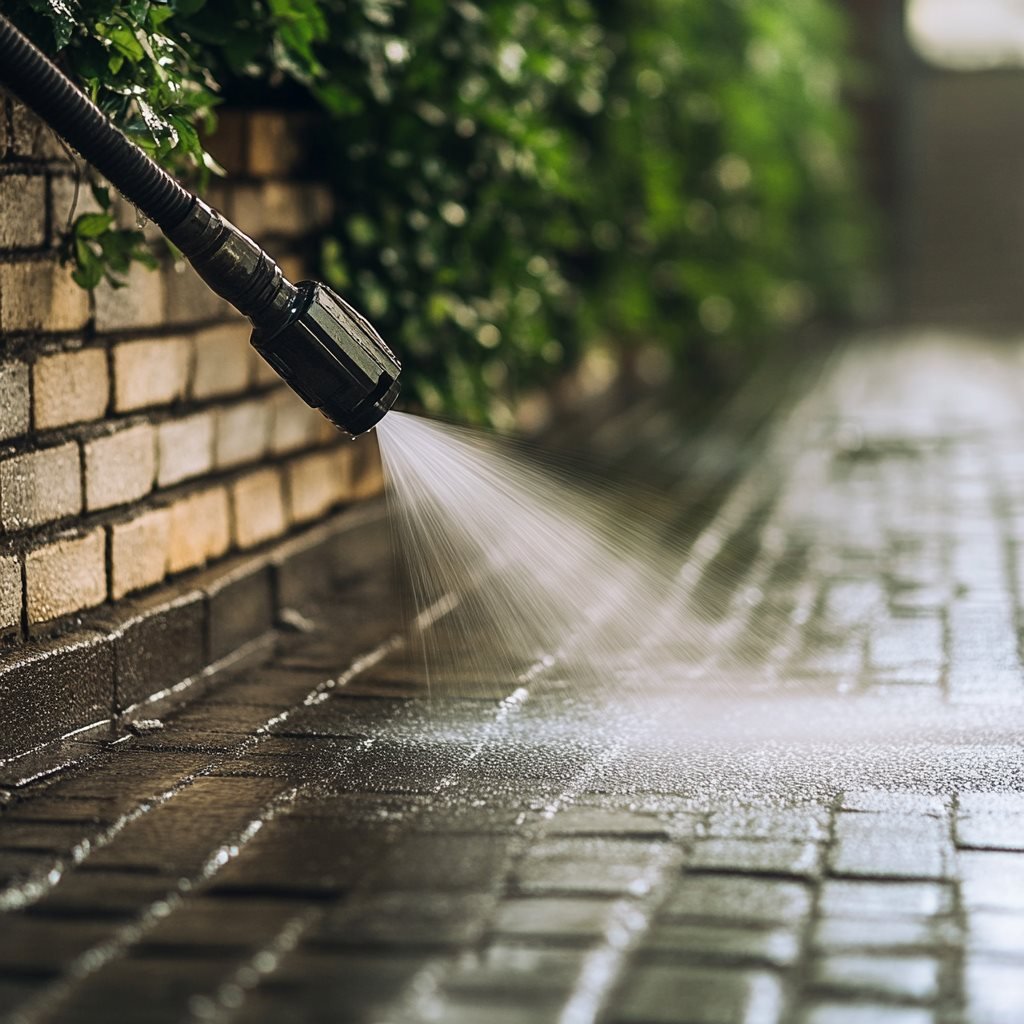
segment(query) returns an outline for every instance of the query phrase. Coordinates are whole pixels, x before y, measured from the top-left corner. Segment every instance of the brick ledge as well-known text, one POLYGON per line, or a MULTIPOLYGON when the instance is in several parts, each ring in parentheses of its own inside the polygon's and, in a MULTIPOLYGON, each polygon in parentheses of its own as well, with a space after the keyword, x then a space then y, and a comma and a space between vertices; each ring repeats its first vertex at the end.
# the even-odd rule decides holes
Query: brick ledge
POLYGON ((194 573, 139 599, 130 600, 85 619, 81 629, 54 639, 27 643, 0 658, 0 786, 15 787, 90 754, 97 740, 108 739, 133 712, 211 675, 218 666, 233 663, 263 638, 270 640, 284 610, 326 591, 367 569, 359 562, 360 536, 384 517, 384 501, 378 498, 350 508, 301 533, 256 552, 230 558, 215 567, 194 573))

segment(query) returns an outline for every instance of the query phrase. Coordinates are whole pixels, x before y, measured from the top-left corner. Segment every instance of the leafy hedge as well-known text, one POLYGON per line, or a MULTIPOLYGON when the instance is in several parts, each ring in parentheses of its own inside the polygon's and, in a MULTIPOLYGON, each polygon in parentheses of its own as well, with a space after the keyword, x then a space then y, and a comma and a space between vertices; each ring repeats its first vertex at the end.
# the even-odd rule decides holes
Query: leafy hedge
MULTIPOLYGON (((862 210, 849 171, 850 125, 840 103, 844 25, 831 0, 722 0, 696 5, 670 0, 490 0, 476 5, 465 0, 12 0, 9 14, 71 69, 100 104, 164 165, 201 180, 211 170, 197 128, 211 123, 221 88, 245 78, 289 83, 322 108, 330 126, 323 134, 341 211, 323 247, 323 273, 372 317, 406 360, 406 389, 431 409, 474 419, 507 420, 514 394, 547 379, 597 339, 617 348, 651 344, 672 352, 679 367, 730 368, 753 346, 817 314, 843 312, 857 288, 865 253, 862 210)), ((82 284, 92 286, 104 272, 116 276, 138 252, 138 237, 95 214, 79 220, 71 243, 82 284)))

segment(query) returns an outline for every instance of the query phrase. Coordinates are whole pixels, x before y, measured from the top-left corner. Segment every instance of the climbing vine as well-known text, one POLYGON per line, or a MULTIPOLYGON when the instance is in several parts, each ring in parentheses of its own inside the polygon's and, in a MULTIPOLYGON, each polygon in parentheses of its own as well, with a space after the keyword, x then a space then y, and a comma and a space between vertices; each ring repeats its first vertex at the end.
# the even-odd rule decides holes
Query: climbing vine
MULTIPOLYGON (((614 351, 653 346, 672 354, 683 373, 731 372, 756 345, 816 315, 847 311, 855 300, 865 263, 864 213, 850 168, 850 125, 840 98, 846 72, 843 21, 830 0, 723 0, 697 5, 670 0, 486 0, 12 0, 4 9, 76 78, 105 112, 160 163, 200 187, 220 170, 202 146, 223 94, 246 84, 262 100, 298 102, 323 112, 322 153, 342 194, 338 215, 323 239, 322 273, 371 315, 406 358, 406 391, 430 409, 502 424, 524 388, 542 383, 596 342, 614 351)), ((108 191, 94 186, 97 209, 76 217, 66 244, 81 286, 120 280, 133 260, 151 259, 138 230, 117 226, 108 191)))

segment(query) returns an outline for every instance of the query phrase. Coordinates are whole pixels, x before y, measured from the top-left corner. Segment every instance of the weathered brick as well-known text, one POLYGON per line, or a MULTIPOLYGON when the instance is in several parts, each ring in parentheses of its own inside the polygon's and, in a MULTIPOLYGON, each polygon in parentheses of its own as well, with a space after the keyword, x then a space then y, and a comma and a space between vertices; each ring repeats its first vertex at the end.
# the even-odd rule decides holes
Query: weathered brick
POLYGON ((150 424, 140 424, 85 443, 84 449, 86 484, 86 507, 90 510, 102 509, 137 500, 151 491, 156 471, 155 430, 150 424))
POLYGON ((174 588, 161 587, 150 595, 121 603, 105 615, 103 625, 112 636, 114 644, 118 711, 123 712, 154 694, 198 673, 206 664, 206 597, 197 587, 176 593, 174 588))
POLYGON ((215 465, 220 469, 254 461, 263 455, 267 447, 271 411, 266 401, 261 398, 218 409, 216 415, 215 465))
POLYGON ((338 460, 334 451, 327 451, 297 459, 287 465, 286 474, 289 514, 292 521, 298 523, 308 522, 321 516, 348 493, 348 482, 338 471, 338 460))
POLYGON ((0 440, 24 434, 29 428, 29 371, 27 366, 21 363, 13 363, 0 364, 0 440))
POLYGON ((27 609, 30 623, 42 622, 98 605, 106 599, 107 589, 105 556, 106 550, 106 538, 104 529, 96 529, 81 537, 61 539, 30 552, 25 561, 27 609))
POLYGON ((323 418, 317 410, 311 408, 289 389, 277 391, 270 399, 271 413, 271 450, 276 454, 294 451, 315 444, 318 438, 319 422, 323 418))
POLYGON ((194 339, 195 369, 192 385, 192 394, 194 398, 203 399, 237 393, 244 390, 249 386, 251 375, 249 336, 249 325, 242 320, 198 331, 194 339))
POLYGON ((212 413, 204 412, 180 419, 172 420, 160 424, 157 429, 158 439, 158 458, 157 483, 163 487, 209 472, 213 464, 214 420, 212 413))
POLYGON ((175 337, 122 343, 113 348, 115 408, 118 412, 127 412, 147 407, 168 404, 181 399, 186 392, 191 356, 191 344, 187 339, 175 337))
POLYGON ((269 631, 273 626, 276 612, 274 602, 272 569, 262 560, 249 558, 239 561, 226 572, 219 566, 207 572, 213 578, 203 587, 207 600, 209 659, 214 661, 224 657, 242 645, 269 631))
POLYGON ((991 851, 961 851, 958 857, 961 879, 961 896, 964 906, 973 911, 977 909, 988 909, 1006 912, 1024 913, 1024 854, 1017 852, 991 851))
POLYGON ((70 165, 71 160, 53 131, 31 111, 17 101, 11 101, 11 149, 15 155, 45 160, 58 159, 70 165))
POLYGON ((273 387, 280 384, 282 379, 270 365, 255 349, 251 348, 250 357, 252 382, 257 387, 273 387))
POLYGON ((72 331, 81 329, 87 323, 90 313, 89 293, 82 289, 71 279, 71 269, 52 258, 0 264, 0 331, 72 331))
POLYGON ((782 1019, 783 999, 780 981, 770 972, 719 969, 674 965, 647 965, 635 968, 622 990, 609 1018, 624 1024, 725 1024, 730 1021, 756 1021, 762 1024, 778 1024, 782 1019))
MULTIPOLYGON (((236 109, 227 109, 218 113, 216 131, 204 138, 204 143, 210 153, 227 172, 230 176, 242 176, 248 173, 247 161, 248 149, 246 141, 248 125, 249 112, 236 109)), ((218 209, 222 209, 222 205, 214 204, 213 199, 207 200, 218 209)))
POLYGON ((934 958, 917 955, 892 955, 876 956, 861 954, 836 954, 823 957, 816 961, 811 972, 812 985, 893 999, 917 1001, 933 1001, 938 994, 939 978, 939 963, 934 958))
POLYGON ((909 881, 829 880, 822 883, 819 901, 819 911, 827 918, 856 918, 886 920, 925 918, 949 913, 952 905, 949 887, 941 883, 909 881))
POLYGON ((167 268, 165 279, 165 323, 172 325, 201 324, 236 316, 236 311, 207 285, 186 261, 178 260, 167 268))
POLYGON ((230 520, 228 495, 226 488, 218 487, 191 495, 174 503, 170 508, 170 518, 167 565, 168 572, 175 573, 200 566, 210 559, 218 557, 228 549, 230 542, 230 520))
POLYGON ((77 444, 70 442, 60 446, 18 456, 0 463, 0 520, 7 531, 19 530, 79 513, 82 505, 79 451, 77 444))
POLYGON ((275 469, 266 469, 251 474, 238 480, 232 486, 232 502, 234 514, 235 543, 245 549, 282 534, 287 526, 280 473, 275 469))
POLYGON ((869 877, 891 877, 913 879, 940 879, 948 876, 951 863, 951 847, 945 822, 932 817, 888 812, 875 813, 844 813, 837 815, 835 827, 836 844, 831 854, 831 869, 836 874, 869 877))
MULTIPOLYGON (((385 484, 383 467, 375 434, 369 434, 361 437, 352 442, 353 455, 352 486, 352 497, 363 500, 374 497, 383 492, 385 484)), ((344 447, 338 451, 345 451, 344 447)))
POLYGON ((1 556, 0 561, 0 633, 19 625, 21 620, 22 604, 22 589, 21 568, 19 560, 12 556, 1 556))
POLYGON ((162 581, 167 571, 171 516, 169 508, 148 510, 129 522, 114 524, 111 529, 111 565, 110 592, 113 599, 118 600, 130 592, 154 585, 162 581))
POLYGON ((0 720, 5 724, 0 733, 0 755, 9 756, 24 752, 42 743, 109 716, 113 684, 113 647, 105 636, 85 632, 29 645, 0 658, 0 720))
POLYGON ((99 419, 105 414, 109 399, 109 382, 107 354, 103 349, 92 348, 44 356, 33 365, 34 424, 37 429, 50 429, 74 423, 99 419))
POLYGON ((819 870, 820 851, 817 844, 794 840, 772 839, 710 838, 698 842, 688 863, 690 870, 736 871, 751 874, 814 876, 819 870))
POLYGON ((249 232, 262 236, 299 237, 326 225, 333 214, 333 195, 328 187, 315 183, 296 184, 291 182, 267 181, 257 185, 238 186, 232 193, 232 218, 249 232))
POLYGON ((0 249, 28 249, 41 247, 46 242, 46 178, 41 174, 0 174, 0 207, 3 211, 3 216, 0 220, 0 249))
POLYGON ((53 176, 50 180, 50 206, 52 230, 59 235, 65 234, 70 220, 83 214, 101 212, 101 207, 84 181, 76 189, 76 180, 73 172, 66 176, 53 176))
POLYGON ((768 924, 789 924, 808 915, 811 904, 810 890, 805 886, 795 882, 734 876, 697 875, 684 877, 676 885, 662 911, 667 919, 710 919, 768 924))
POLYGON ((288 177, 301 167, 307 155, 306 134, 311 129, 310 118, 277 111, 247 111, 248 124, 244 137, 247 143, 247 172, 252 177, 288 177))
POLYGON ((104 280, 95 290, 95 319, 97 331, 113 331, 161 326, 163 321, 164 301, 164 282, 162 269, 151 269, 136 262, 131 264, 124 287, 115 288, 104 280))

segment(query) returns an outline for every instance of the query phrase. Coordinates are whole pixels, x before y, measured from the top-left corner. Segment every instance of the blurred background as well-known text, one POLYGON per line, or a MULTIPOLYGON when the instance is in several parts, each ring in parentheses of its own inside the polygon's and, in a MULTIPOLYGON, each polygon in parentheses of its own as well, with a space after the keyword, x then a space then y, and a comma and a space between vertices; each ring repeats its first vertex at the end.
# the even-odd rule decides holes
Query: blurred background
MULTIPOLYGON (((1024 253, 1024 134, 1018 129, 1024 104, 1024 5, 1011 0, 726 0, 705 6, 650 0, 625 5, 604 0, 403 2, 396 0, 178 0, 124 4, 87 0, 74 12, 65 4, 14 0, 11 15, 80 79, 101 104, 158 158, 217 197, 218 161, 230 166, 232 110, 275 107, 307 126, 318 173, 333 188, 336 211, 317 239, 308 263, 372 317, 406 360, 405 396, 414 408, 503 428, 529 424, 530 396, 547 395, 583 361, 597 381, 630 373, 647 382, 671 380, 692 403, 724 392, 764 356, 853 323, 895 320, 1014 328, 1024 315, 1018 276, 1024 253)), ((87 288, 137 254, 124 224, 101 225, 94 217, 73 231, 69 251, 87 288)))

